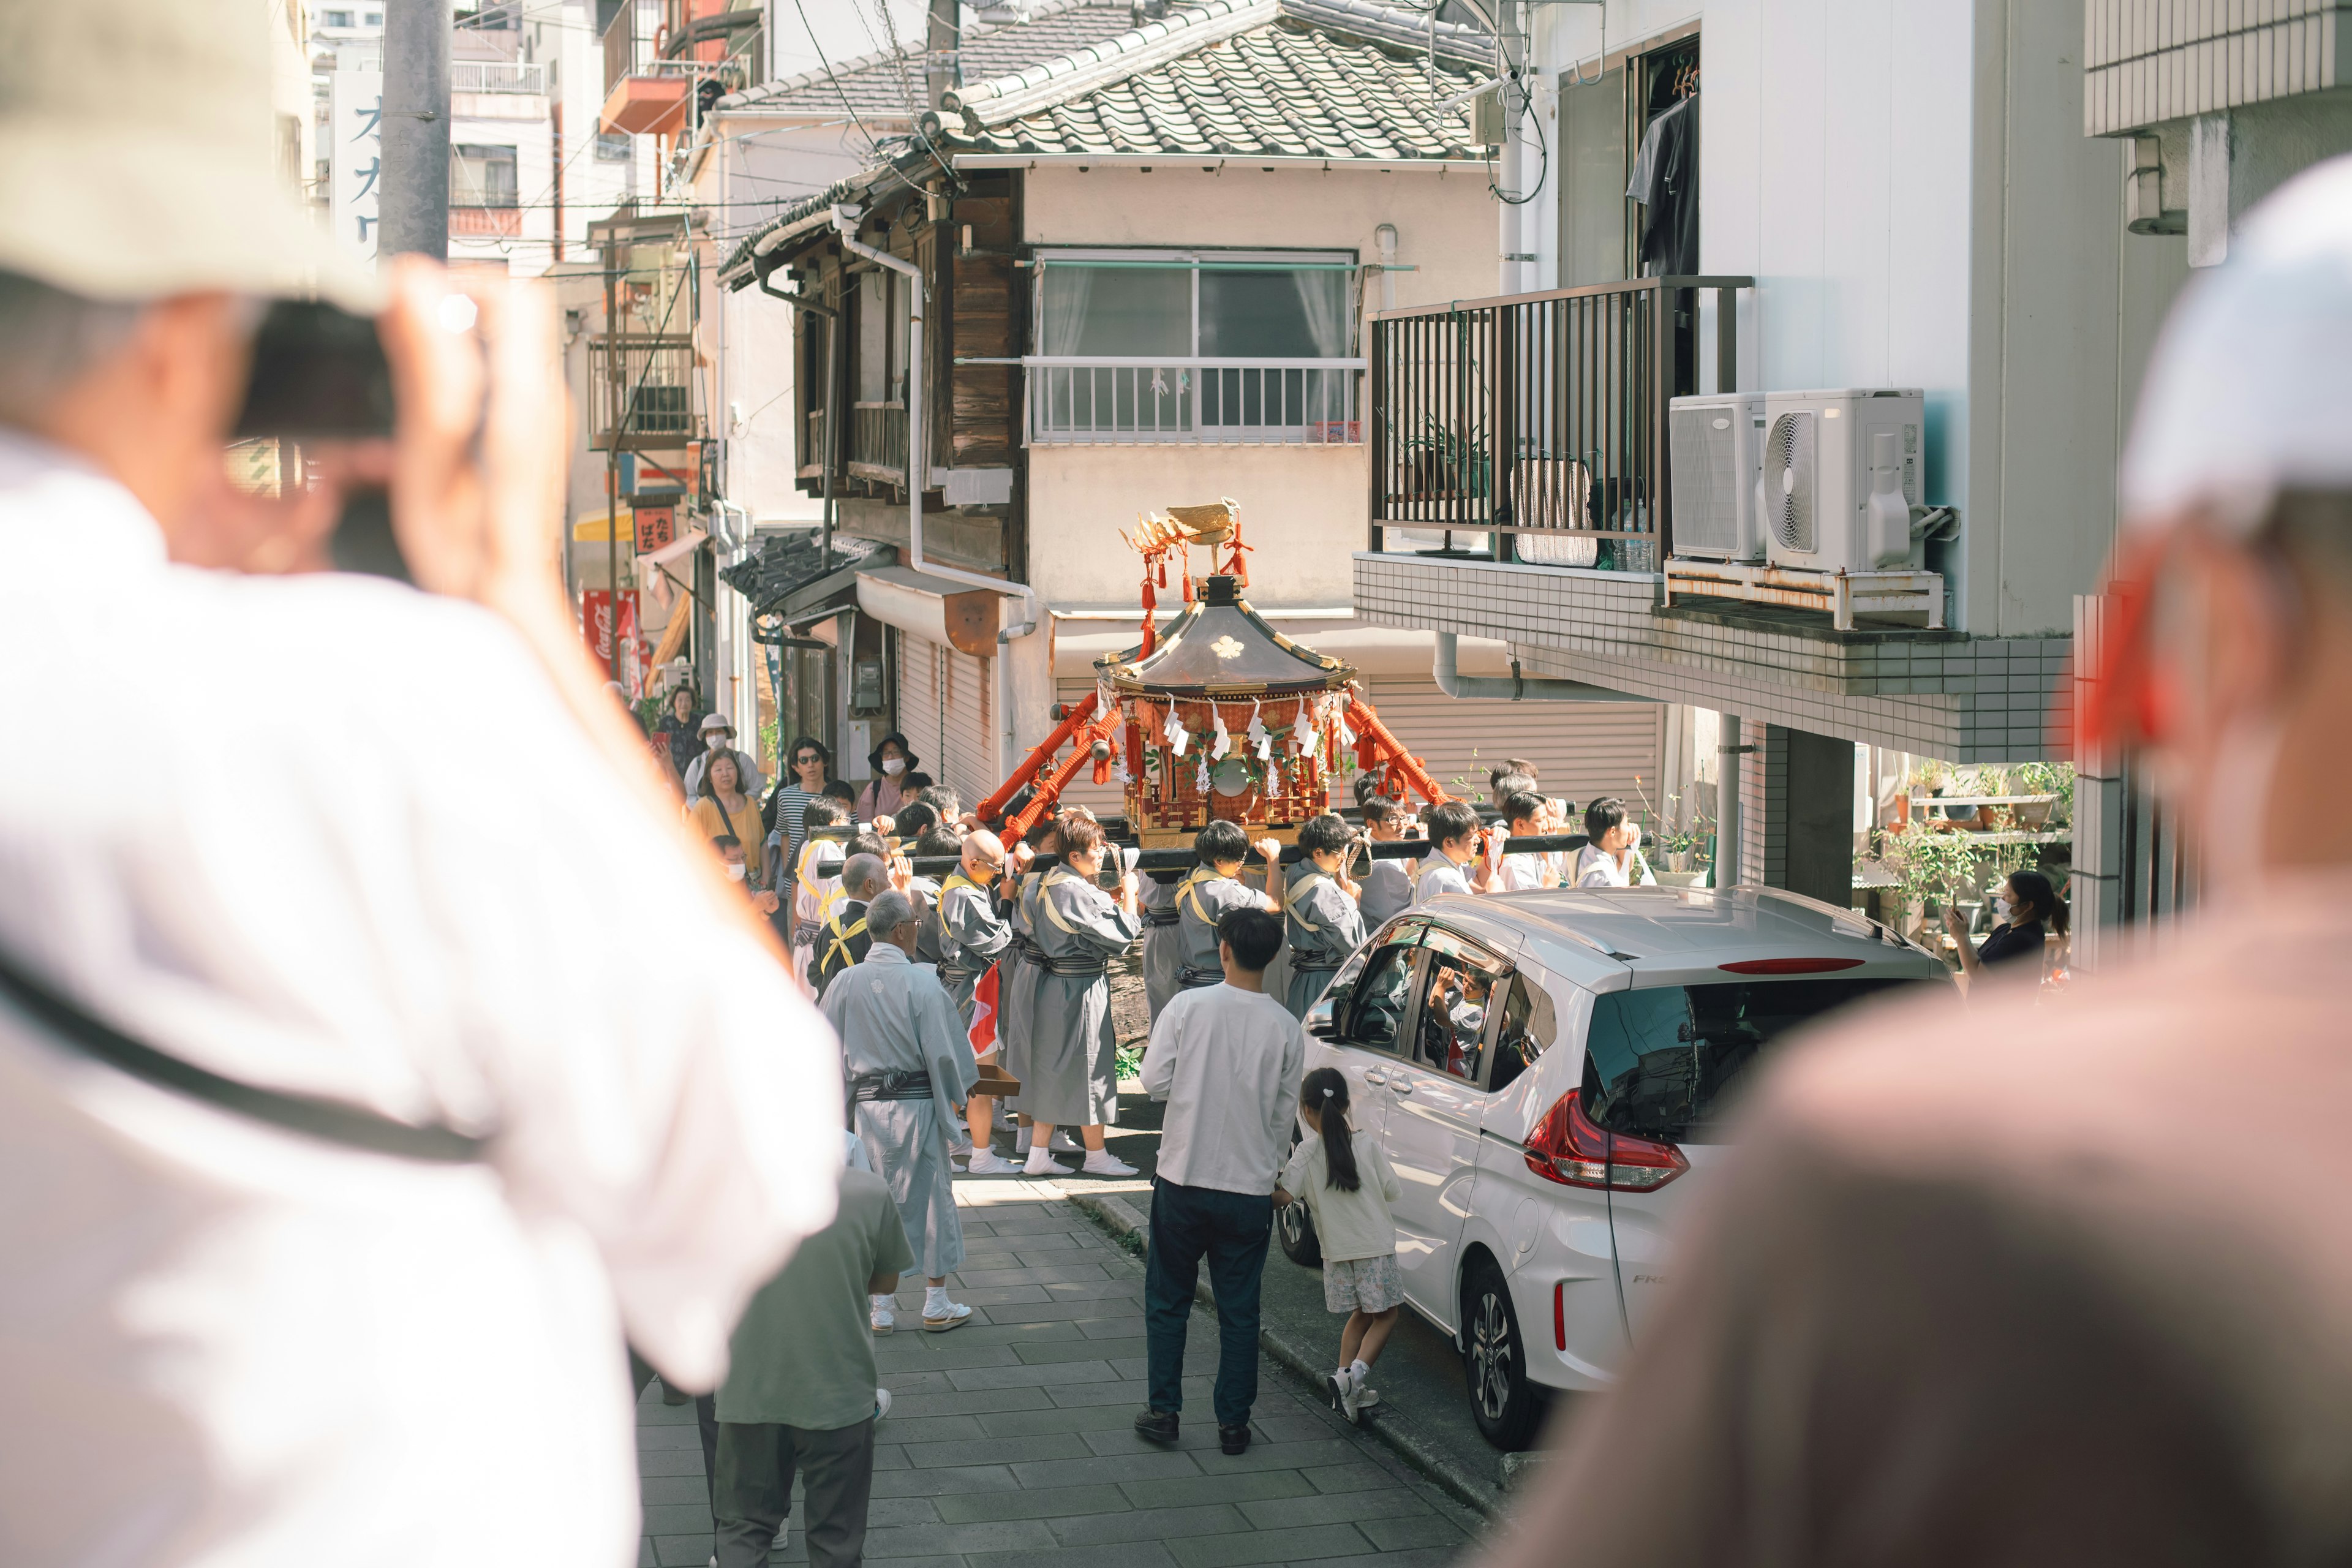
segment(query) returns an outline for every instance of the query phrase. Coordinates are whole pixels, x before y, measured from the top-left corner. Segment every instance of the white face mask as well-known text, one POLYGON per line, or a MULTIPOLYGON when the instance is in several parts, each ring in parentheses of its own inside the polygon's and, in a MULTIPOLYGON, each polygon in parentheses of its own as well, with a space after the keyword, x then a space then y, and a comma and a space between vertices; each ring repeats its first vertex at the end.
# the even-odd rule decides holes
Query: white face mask
POLYGON ((740 862, 730 862, 725 868, 729 880, 740 881, 746 878, 747 866, 740 862))
POLYGON ((888 758, 884 760, 882 767, 886 775, 895 777, 905 771, 906 763, 904 760, 899 758, 888 758))
POLYGON ((2011 917, 2015 909, 2014 900, 2005 892, 1997 893, 1992 903, 1997 919, 2004 922, 2008 921, 2011 917))
POLYGON ((708 749, 714 751, 725 749, 730 738, 724 731, 712 731, 705 736, 705 742, 708 749))

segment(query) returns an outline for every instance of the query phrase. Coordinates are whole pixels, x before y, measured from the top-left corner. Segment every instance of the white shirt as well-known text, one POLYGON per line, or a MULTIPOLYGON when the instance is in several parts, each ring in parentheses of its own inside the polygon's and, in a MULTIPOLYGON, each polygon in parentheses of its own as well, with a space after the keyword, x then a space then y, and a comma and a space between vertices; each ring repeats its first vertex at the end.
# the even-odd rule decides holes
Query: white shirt
POLYGON ((1578 854, 1576 885, 1580 888, 1628 887, 1634 885, 1655 885, 1655 879, 1637 847, 1629 857, 1627 865, 1621 865, 1615 855, 1588 844, 1578 854), (1638 877, 1631 874, 1638 869, 1638 877))
POLYGON ((1550 856, 1532 853, 1505 854, 1499 862, 1501 890, 1525 890, 1549 888, 1557 884, 1556 869, 1550 856))
POLYGON ((1151 1098, 1167 1101, 1157 1167, 1158 1175, 1177 1184, 1256 1195, 1271 1194, 1287 1154, 1304 1067, 1305 1037, 1301 1026, 1275 997, 1220 984, 1177 994, 1163 1008, 1151 1029, 1139 1079, 1151 1098))
POLYGON ((1433 851, 1422 861, 1415 885, 1413 906, 1418 907, 1443 894, 1454 893, 1468 895, 1473 892, 1464 869, 1439 852, 1433 851))
POLYGON ((0 1553, 21 1563, 516 1565, 623 1565, 638 1550, 634 1421, 622 1337, 690 1387, 717 1382, 734 1316, 794 1240, 830 1219, 841 1155, 836 1047, 765 949, 698 889, 678 826, 631 795, 582 734, 520 639, 482 609, 348 574, 261 579, 168 565, 159 529, 125 490, 41 444, 0 433, 0 948, 131 1036, 236 1079, 352 1100, 393 1116, 501 1132, 488 1165, 448 1168, 359 1153, 255 1124, 74 1056, 0 1001, 0 1553), (520 811, 483 808, 482 757, 509 756, 567 782, 520 811), (93 766, 28 742, 79 714, 147 766, 93 766))

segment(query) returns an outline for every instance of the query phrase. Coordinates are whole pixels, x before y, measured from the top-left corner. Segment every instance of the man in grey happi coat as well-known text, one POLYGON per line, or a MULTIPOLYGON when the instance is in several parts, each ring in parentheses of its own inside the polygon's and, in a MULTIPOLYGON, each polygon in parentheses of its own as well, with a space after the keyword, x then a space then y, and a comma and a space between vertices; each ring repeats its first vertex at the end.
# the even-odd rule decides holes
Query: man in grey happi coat
POLYGON ((1064 816, 1059 830, 1064 863, 1045 873, 1031 905, 1034 931, 1044 959, 1037 983, 1020 1103, 1033 1121, 1033 1140, 1024 1173, 1044 1176, 1066 1171, 1047 1150, 1053 1126, 1077 1124, 1087 1151, 1082 1170, 1095 1175, 1133 1175, 1134 1170, 1104 1148, 1104 1126, 1117 1118, 1115 1039, 1110 1016, 1107 963, 1134 942, 1140 930, 1136 876, 1127 873, 1116 899, 1094 884, 1104 857, 1103 829, 1093 820, 1064 816))
POLYGON ((1312 818, 1301 826, 1297 842, 1306 857, 1286 891, 1286 908, 1290 973, 1283 1002, 1294 1017, 1301 1018, 1328 985, 1332 974, 1364 940, 1365 927, 1359 905, 1361 889, 1346 876, 1345 862, 1353 834, 1341 817, 1328 814, 1312 818))
MULTIPOLYGON (((955 1122, 977 1074, 969 1043, 952 1002, 931 968, 911 962, 919 924, 913 901, 895 889, 876 896, 864 915, 872 944, 864 959, 835 975, 821 1006, 841 1040, 856 1132, 890 1194, 928 1279, 922 1327, 941 1332, 961 1324, 971 1310, 947 1298, 946 1276, 962 1263, 966 1250, 952 1193, 948 1145, 955 1122)), ((877 1295, 871 1301, 873 1331, 887 1334, 895 1325, 892 1297, 877 1295)))
MULTIPOLYGON (((1058 853, 1059 839, 1052 817, 1028 828, 1013 869, 1007 923, 1013 936, 999 981, 1001 1060, 1007 1076, 1026 1084, 1035 984, 1041 974, 1031 913, 1043 872, 1027 868, 1035 856, 1058 853)), ((1015 1100, 1015 1109, 1023 1112, 1015 1153, 1024 1153, 1029 1146, 1030 1132, 1024 1096, 1015 1100)))
POLYGON ((1244 861, 1253 847, 1261 855, 1269 877, 1279 877, 1279 844, 1269 837, 1251 845, 1241 824, 1221 818, 1207 825, 1195 836, 1194 853, 1198 865, 1176 888, 1180 960, 1179 984, 1187 990, 1223 984, 1223 971, 1219 954, 1218 921, 1231 908, 1256 908, 1280 912, 1275 898, 1247 886, 1238 879, 1244 861))
MULTIPOLYGON (((940 975, 955 1003, 969 1037, 975 1014, 975 989, 990 966, 1013 954, 1013 930, 999 911, 994 886, 1003 871, 1005 856, 1000 839, 985 830, 975 830, 963 842, 960 868, 942 881, 937 905, 937 939, 940 952, 940 975)), ((1018 1167, 993 1152, 995 1101, 992 1096, 972 1095, 968 1101, 968 1122, 972 1151, 966 1168, 971 1174, 1013 1174, 1018 1167)), ((1003 1041, 1002 1008, 1008 977, 999 973, 995 1046, 978 1058, 992 1063, 1001 1059, 1003 1041)))

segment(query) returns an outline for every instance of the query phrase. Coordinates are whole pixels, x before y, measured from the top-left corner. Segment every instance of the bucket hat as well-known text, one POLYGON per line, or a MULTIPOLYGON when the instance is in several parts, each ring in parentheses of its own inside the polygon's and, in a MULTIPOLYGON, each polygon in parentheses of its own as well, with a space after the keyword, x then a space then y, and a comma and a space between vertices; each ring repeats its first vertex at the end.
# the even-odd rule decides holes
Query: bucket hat
MULTIPOLYGON (((358 311, 377 309, 382 297, 362 264, 334 246, 280 166, 278 121, 272 104, 270 51, 268 8, 254 0, 110 0, 105 4, 0 0, 0 267, 92 300, 131 301, 219 289, 257 297, 322 297, 358 311)), ((306 60, 301 113, 310 112, 306 60)))

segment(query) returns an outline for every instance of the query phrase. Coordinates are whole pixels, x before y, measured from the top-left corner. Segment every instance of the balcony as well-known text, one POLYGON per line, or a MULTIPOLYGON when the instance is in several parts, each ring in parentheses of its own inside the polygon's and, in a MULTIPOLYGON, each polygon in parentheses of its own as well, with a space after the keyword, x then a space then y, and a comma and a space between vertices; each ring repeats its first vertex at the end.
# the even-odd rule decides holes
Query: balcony
POLYGON ((690 336, 625 334, 592 338, 591 416, 592 445, 597 450, 635 451, 677 448, 701 436, 701 417, 694 411, 692 391, 694 360, 690 336))
POLYGON ((452 238, 508 238, 520 237, 521 230, 521 209, 512 205, 453 205, 448 210, 448 233, 452 238))
POLYGON ((542 63, 513 61, 455 60, 450 63, 449 89, 453 94, 526 94, 543 95, 546 91, 546 68, 542 63))
POLYGON ((1655 572, 1672 545, 1666 407, 1669 397, 1697 390, 1697 293, 1712 289, 1717 309, 1717 385, 1736 385, 1737 291, 1753 287, 1747 277, 1654 279, 1380 313, 1370 333, 1373 416, 1370 549, 1383 551, 1389 528, 1437 535, 1450 550, 1454 533, 1478 534, 1492 560, 1655 572))
POLYGON ((685 128, 693 79, 689 71, 660 69, 663 63, 652 58, 651 40, 639 37, 638 7, 634 3, 622 5, 602 37, 606 96, 599 116, 599 130, 608 133, 673 135, 685 128))
POLYGON ((1177 356, 1146 362, 1087 356, 1030 356, 1021 362, 1027 374, 1026 439, 1029 445, 1359 445, 1363 438, 1358 388, 1366 362, 1360 359, 1244 359, 1177 356))

